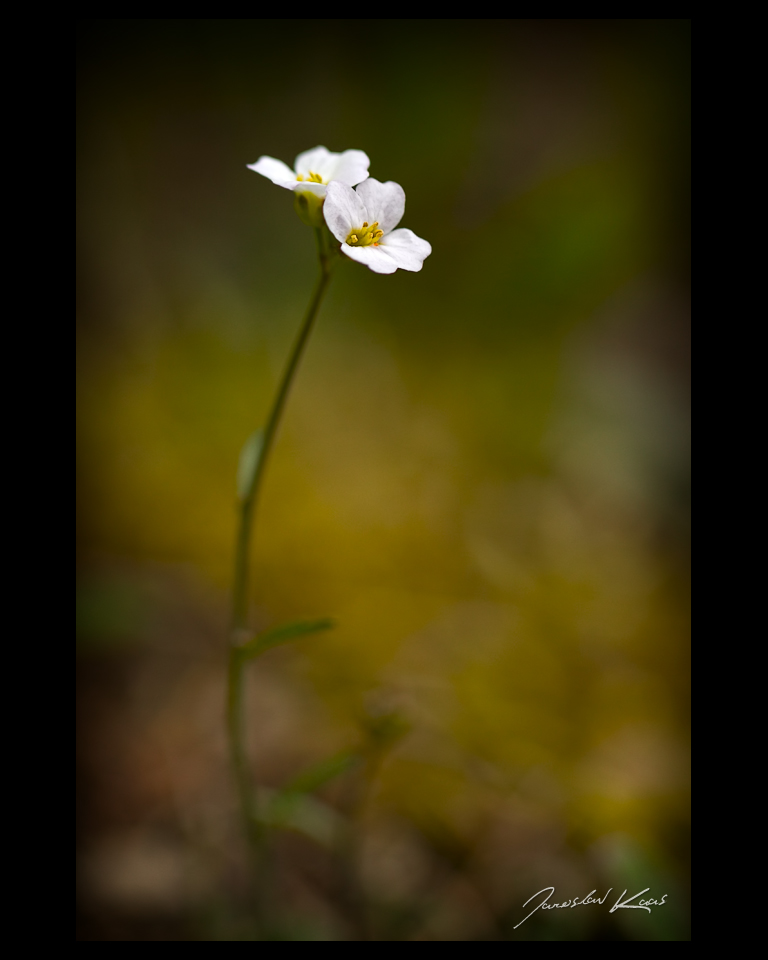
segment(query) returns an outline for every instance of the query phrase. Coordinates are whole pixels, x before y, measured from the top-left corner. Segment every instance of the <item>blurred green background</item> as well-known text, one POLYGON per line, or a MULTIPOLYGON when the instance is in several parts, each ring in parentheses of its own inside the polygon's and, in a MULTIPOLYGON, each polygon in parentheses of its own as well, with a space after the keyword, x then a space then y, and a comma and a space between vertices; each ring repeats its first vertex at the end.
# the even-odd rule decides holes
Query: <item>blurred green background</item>
POLYGON ((283 940, 688 940, 688 578, 689 20, 85 20, 79 21, 78 182, 79 391, 78 786, 80 940, 264 940, 232 904, 242 900, 243 867, 223 726, 227 618, 236 517, 235 477, 240 447, 265 414, 316 278, 314 237, 293 212, 291 195, 245 167, 265 154, 287 161, 315 145, 368 152, 372 177, 402 183, 408 199, 403 224, 433 244, 421 274, 376 275, 351 261, 340 264, 303 360, 263 488, 252 559, 252 621, 258 628, 301 617, 333 616, 337 628, 266 655, 249 670, 249 744, 255 780, 268 792, 343 750, 368 759, 303 799, 293 823, 273 835, 270 880, 283 940), (560 899, 646 888, 668 902, 650 913, 596 906, 537 914, 517 929, 526 899, 550 884, 560 899), (396 715, 400 737, 376 742, 377 718, 396 715))

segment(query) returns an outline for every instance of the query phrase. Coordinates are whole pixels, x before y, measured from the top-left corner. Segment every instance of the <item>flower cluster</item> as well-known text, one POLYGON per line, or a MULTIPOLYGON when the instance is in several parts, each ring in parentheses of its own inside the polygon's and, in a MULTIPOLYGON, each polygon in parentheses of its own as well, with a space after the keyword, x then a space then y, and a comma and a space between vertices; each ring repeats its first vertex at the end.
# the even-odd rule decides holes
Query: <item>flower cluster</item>
POLYGON ((318 226, 321 214, 331 233, 340 243, 340 250, 349 258, 365 265, 375 272, 384 274, 393 273, 399 268, 410 271, 421 271, 424 259, 431 253, 431 245, 408 229, 395 229, 402 218, 405 207, 405 193, 400 185, 391 181, 383 183, 368 176, 369 157, 360 150, 348 150, 340 154, 332 153, 322 146, 298 155, 293 171, 281 161, 265 156, 247 167, 265 176, 279 186, 294 191, 298 212, 306 222, 318 226))

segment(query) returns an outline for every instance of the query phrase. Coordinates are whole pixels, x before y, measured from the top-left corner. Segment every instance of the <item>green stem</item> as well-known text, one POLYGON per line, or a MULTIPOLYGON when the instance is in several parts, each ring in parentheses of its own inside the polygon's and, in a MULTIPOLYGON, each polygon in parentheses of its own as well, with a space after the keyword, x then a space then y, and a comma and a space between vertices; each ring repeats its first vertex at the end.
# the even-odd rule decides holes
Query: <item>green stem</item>
POLYGON ((230 743, 233 766, 241 804, 241 812, 248 837, 252 837, 253 810, 251 808, 251 799, 242 731, 243 727, 243 660, 238 650, 231 646, 229 661, 227 700, 227 726, 230 743))
POLYGON ((260 456, 249 487, 241 499, 238 530, 236 543, 227 702, 227 724, 233 768, 239 796, 241 813, 252 859, 257 859, 260 832, 254 820, 254 803, 252 783, 249 775, 245 745, 243 703, 244 660, 239 649, 247 636, 247 607, 248 559, 251 535, 260 486, 290 389, 293 380, 331 276, 331 257, 324 243, 323 230, 316 229, 320 266, 320 273, 303 321, 284 372, 263 432, 260 456))
POLYGON ((258 465, 254 473, 250 487, 240 504, 240 520, 237 538, 233 600, 232 643, 239 646, 242 641, 240 633, 247 625, 247 586, 249 546, 258 494, 265 469, 289 391, 304 348, 310 333, 331 276, 326 256, 321 250, 321 272, 301 328, 293 348, 265 427, 258 465))

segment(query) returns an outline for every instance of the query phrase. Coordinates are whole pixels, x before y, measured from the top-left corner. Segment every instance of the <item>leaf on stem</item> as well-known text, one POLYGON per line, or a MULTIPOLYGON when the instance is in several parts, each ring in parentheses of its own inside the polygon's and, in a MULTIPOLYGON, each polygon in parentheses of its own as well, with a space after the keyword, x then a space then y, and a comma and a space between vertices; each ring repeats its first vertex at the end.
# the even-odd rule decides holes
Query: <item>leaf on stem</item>
POLYGON ((360 762, 358 751, 346 750, 314 765, 299 775, 286 785, 281 792, 285 794, 308 793, 315 790, 339 776, 345 773, 360 762))
POLYGON ((255 821, 264 826, 300 832, 324 846, 332 847, 343 827, 346 819, 329 805, 314 797, 301 793, 273 792, 262 789, 259 793, 259 801, 254 816, 255 821))
POLYGON ((308 621, 297 621, 281 626, 272 628, 256 636, 237 650, 244 661, 253 659, 273 647, 278 646, 305 635, 329 629, 334 626, 334 621, 330 617, 308 621))
POLYGON ((341 815, 321 800, 308 794, 358 765, 361 759, 357 751, 346 750, 316 764, 297 776, 283 788, 272 793, 261 790, 260 802, 255 818, 264 825, 286 829, 297 830, 326 845, 331 845, 343 823, 341 815))
POLYGON ((250 496, 253 483, 261 458, 263 447, 263 430, 259 428, 250 435, 241 450, 237 474, 237 489, 239 498, 244 501, 250 496))

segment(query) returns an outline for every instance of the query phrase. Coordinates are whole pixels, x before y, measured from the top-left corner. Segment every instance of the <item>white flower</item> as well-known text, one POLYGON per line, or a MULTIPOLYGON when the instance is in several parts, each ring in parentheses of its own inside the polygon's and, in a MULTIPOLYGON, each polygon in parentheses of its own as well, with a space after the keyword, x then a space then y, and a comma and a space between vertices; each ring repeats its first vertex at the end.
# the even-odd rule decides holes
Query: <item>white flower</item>
POLYGON ((369 178, 358 185, 356 190, 343 182, 335 181, 328 185, 323 212, 328 227, 341 244, 341 251, 352 259, 364 264, 375 272, 387 274, 395 272, 399 268, 411 271, 421 271, 424 259, 431 253, 431 245, 408 229, 394 229, 402 218, 405 206, 405 193, 400 185, 391 181, 385 183, 369 178))
POLYGON ((348 150, 341 153, 333 153, 321 146, 300 154, 295 160, 295 170, 291 170, 286 164, 279 160, 265 156, 260 157, 256 163, 248 165, 248 168, 263 175, 279 186, 302 193, 310 193, 320 198, 325 197, 327 184, 334 179, 352 187, 368 178, 369 157, 361 150, 348 150))

